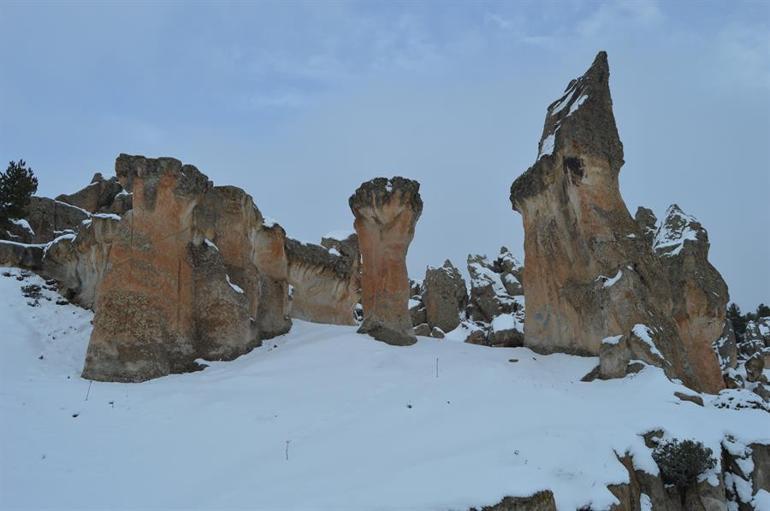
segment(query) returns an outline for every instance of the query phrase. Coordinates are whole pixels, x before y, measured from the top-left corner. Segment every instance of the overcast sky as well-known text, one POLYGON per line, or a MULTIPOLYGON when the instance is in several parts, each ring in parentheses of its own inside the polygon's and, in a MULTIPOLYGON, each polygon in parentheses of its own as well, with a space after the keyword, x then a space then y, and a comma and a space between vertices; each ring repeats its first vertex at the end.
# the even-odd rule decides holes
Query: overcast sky
POLYGON ((509 184, 534 162, 547 105, 559 96, 570 79, 583 73, 599 50, 608 50, 615 112, 626 153, 620 188, 632 214, 640 204, 650 207, 660 216, 673 201, 702 222, 711 235, 711 260, 728 281, 731 295, 745 310, 770 297, 770 2, 439 2, 429 2, 284 2, 185 4, 180 2, 128 3, 3 2, 0 6, 0 161, 25 158, 40 177, 40 194, 51 196, 80 189, 97 170, 112 176, 115 157, 121 152, 151 156, 173 156, 195 165, 218 184, 233 184, 247 189, 265 215, 277 219, 294 238, 317 242, 324 233, 353 226, 347 199, 361 182, 376 176, 401 175, 419 180, 425 206, 407 259, 411 276, 422 278, 426 265, 440 265, 446 257, 464 269, 468 252, 494 255, 502 244, 523 256, 522 218, 510 209, 509 184))

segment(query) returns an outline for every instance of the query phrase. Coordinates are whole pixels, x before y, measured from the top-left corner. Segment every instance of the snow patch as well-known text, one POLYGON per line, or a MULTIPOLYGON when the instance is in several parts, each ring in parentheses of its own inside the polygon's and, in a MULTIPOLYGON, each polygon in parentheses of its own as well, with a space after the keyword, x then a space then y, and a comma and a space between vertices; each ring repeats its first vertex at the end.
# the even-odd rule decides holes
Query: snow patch
POLYGON ((244 294, 244 292, 242 288, 232 282, 231 281, 230 277, 226 273, 226 280, 230 287, 235 291, 240 294, 244 294))
POLYGON ((538 156, 538 160, 544 156, 551 156, 554 150, 555 140, 555 136, 558 129, 547 136, 542 142, 541 149, 538 156))
POLYGON ((121 216, 113 213, 97 213, 92 215, 93 218, 107 219, 119 221, 121 220, 121 216))
POLYGON ((10 219, 11 222, 16 225, 27 231, 29 233, 34 236, 35 232, 31 227, 27 220, 22 218, 23 219, 10 219))
POLYGON ((649 327, 643 324, 637 324, 632 328, 632 332, 649 347, 651 352, 662 359, 664 358, 660 352, 655 345, 652 338, 652 332, 649 327))
POLYGON ((614 336, 611 336, 607 337, 602 340, 602 344, 611 345, 617 345, 620 341, 622 339, 623 335, 618 335, 614 336))

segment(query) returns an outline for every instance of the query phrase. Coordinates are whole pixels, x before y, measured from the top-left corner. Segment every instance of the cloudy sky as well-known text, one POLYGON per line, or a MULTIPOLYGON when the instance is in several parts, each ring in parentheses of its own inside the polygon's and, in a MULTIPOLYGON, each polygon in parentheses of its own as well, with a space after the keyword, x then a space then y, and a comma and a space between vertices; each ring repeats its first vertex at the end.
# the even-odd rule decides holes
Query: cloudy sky
POLYGON ((511 210, 507 192, 512 181, 534 162, 547 104, 558 97, 570 79, 582 73, 599 49, 609 51, 613 99, 627 163, 621 172, 621 190, 632 214, 640 204, 653 208, 659 216, 674 201, 707 226, 712 244, 711 259, 728 281, 732 297, 745 309, 770 300, 770 6, 768 2, 475 2, 318 2, 200 3, 3 2, 0 6, 0 160, 25 158, 39 175, 41 195, 71 192, 86 184, 96 170, 111 174, 118 153, 173 156, 197 166, 218 184, 237 184, 252 194, 263 213, 278 220, 293 237, 314 242, 329 231, 352 228, 347 198, 361 182, 376 176, 401 175, 419 180, 425 205, 408 258, 410 274, 421 278, 426 265, 440 265, 446 257, 463 268, 468 252, 494 254, 502 244, 523 256, 521 217, 511 210))

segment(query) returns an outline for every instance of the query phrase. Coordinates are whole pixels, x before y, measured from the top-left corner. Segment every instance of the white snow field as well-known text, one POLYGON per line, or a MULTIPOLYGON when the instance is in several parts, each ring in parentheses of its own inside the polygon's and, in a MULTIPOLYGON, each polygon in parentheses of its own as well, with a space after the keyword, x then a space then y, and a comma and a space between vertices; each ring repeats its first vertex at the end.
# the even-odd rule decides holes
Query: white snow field
POLYGON ((44 281, 33 275, 19 282, 17 269, 0 269, 13 276, 0 276, 0 509, 64 509, 453 510, 496 503, 505 495, 521 496, 551 488, 562 511, 588 504, 603 510, 616 500, 605 485, 628 480, 614 453, 633 452, 639 466, 657 470, 639 434, 662 427, 670 437, 695 437, 717 452, 726 433, 743 442, 770 442, 770 414, 761 411, 717 409, 707 403, 706 408, 677 399, 673 392, 692 392, 666 379, 660 370, 650 367, 623 380, 579 382, 596 364, 598 359, 559 355, 541 356, 525 348, 503 349, 425 338, 412 347, 392 347, 355 332, 355 328, 295 322, 291 332, 234 361, 213 363, 202 372, 167 377, 139 384, 92 383, 80 378, 93 314, 71 305, 56 305, 57 294, 46 289, 38 307, 29 307, 19 287, 44 281))

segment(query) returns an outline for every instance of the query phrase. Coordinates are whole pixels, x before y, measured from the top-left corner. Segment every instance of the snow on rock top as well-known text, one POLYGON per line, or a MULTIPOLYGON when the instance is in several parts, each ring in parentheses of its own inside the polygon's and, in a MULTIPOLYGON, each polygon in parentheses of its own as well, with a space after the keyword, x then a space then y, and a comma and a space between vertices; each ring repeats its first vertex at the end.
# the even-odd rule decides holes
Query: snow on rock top
POLYGON ((658 350, 653 341, 652 334, 650 328, 643 324, 637 324, 632 328, 632 332, 641 340, 648 345, 652 353, 664 360, 664 358, 660 351, 658 350))
POLYGON ((621 335, 617 335, 615 336, 611 336, 607 337, 602 340, 602 344, 611 345, 616 345, 619 343, 623 336, 621 335))
POLYGON ((121 216, 117 214, 111 213, 96 213, 91 215, 94 218, 107 219, 119 221, 121 220, 121 216))
POLYGON ((674 256, 680 254, 686 242, 690 241, 694 242, 699 240, 699 235, 703 230, 697 219, 684 213, 675 203, 668 208, 665 218, 661 223, 656 232, 653 241, 653 248, 659 255, 666 256, 674 256))
POLYGON ((523 330, 523 324, 518 319, 514 313, 505 313, 497 316, 491 321, 491 327, 493 332, 499 332, 516 329, 520 331, 523 330))

